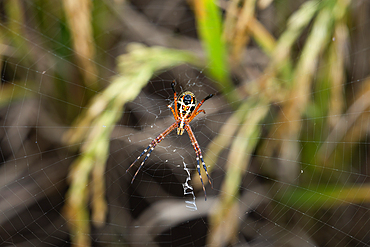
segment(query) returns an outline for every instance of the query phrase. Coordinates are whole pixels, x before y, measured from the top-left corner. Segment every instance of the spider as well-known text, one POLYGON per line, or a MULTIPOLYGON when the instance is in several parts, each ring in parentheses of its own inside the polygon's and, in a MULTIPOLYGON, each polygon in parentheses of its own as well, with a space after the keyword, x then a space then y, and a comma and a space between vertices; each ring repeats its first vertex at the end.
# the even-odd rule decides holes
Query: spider
POLYGON ((174 108, 170 105, 168 105, 176 121, 164 131, 155 138, 149 145, 137 158, 130 166, 126 171, 126 172, 147 152, 148 152, 146 156, 142 162, 131 180, 131 184, 132 184, 136 176, 156 146, 158 144, 173 130, 177 127, 177 135, 182 135, 185 129, 189 136, 196 154, 197 168, 198 174, 199 174, 206 200, 206 192, 202 178, 200 170, 200 160, 208 178, 210 184, 212 187, 212 183, 205 164, 200 147, 189 124, 198 114, 202 112, 205 114, 204 110, 198 110, 206 100, 210 99, 214 95, 212 94, 209 95, 197 104, 197 101, 194 94, 189 91, 184 92, 180 95, 178 100, 176 91, 174 87, 174 82, 172 82, 171 86, 174 93, 174 108))

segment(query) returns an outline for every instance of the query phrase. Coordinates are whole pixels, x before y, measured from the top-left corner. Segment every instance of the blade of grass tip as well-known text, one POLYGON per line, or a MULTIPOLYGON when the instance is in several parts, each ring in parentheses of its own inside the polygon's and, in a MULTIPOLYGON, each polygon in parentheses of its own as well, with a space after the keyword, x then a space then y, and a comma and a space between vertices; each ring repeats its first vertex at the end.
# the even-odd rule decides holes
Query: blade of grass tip
POLYGON ((213 0, 194 0, 193 3, 196 17, 198 33, 201 39, 203 47, 206 51, 208 63, 207 67, 210 74, 217 82, 221 91, 222 91, 230 104, 235 108, 237 107, 239 96, 235 91, 230 77, 227 53, 225 42, 222 38, 222 30, 221 13, 213 0))
POLYGON ((211 218, 211 226, 210 233, 207 240, 208 244, 214 246, 225 246, 231 241, 237 228, 238 221, 238 214, 234 213, 230 214, 230 210, 238 208, 237 204, 239 195, 238 193, 243 176, 246 172, 250 161, 251 154, 257 145, 261 131, 261 128, 259 124, 266 115, 269 108, 267 103, 251 98, 248 99, 250 106, 248 113, 245 118, 243 123, 238 132, 231 145, 231 148, 228 156, 226 168, 226 175, 221 188, 222 193, 220 196, 220 200, 213 210, 211 218))

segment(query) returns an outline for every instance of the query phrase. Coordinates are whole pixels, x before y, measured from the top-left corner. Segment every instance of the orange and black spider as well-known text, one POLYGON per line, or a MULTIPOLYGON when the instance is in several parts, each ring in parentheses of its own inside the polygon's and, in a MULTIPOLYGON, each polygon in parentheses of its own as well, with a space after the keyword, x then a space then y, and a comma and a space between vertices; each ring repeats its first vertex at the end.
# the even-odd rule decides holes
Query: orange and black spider
POLYGON ((126 172, 147 152, 148 152, 146 156, 140 165, 133 177, 131 182, 132 184, 134 180, 139 171, 149 157, 151 153, 158 144, 173 130, 177 127, 177 134, 182 135, 185 129, 187 131, 191 141, 196 154, 197 165, 197 169, 203 188, 206 201, 206 193, 201 174, 200 169, 200 159, 204 169, 208 178, 210 184, 212 187, 212 183, 205 164, 200 147, 189 124, 200 112, 206 113, 204 110, 198 110, 206 100, 210 99, 214 95, 210 94, 205 98, 197 105, 197 102, 195 96, 192 92, 188 91, 181 94, 178 100, 174 85, 174 81, 171 85, 174 93, 174 108, 170 105, 167 106, 170 108, 175 119, 175 122, 163 132, 157 136, 141 154, 137 158, 130 166, 126 171, 126 172))

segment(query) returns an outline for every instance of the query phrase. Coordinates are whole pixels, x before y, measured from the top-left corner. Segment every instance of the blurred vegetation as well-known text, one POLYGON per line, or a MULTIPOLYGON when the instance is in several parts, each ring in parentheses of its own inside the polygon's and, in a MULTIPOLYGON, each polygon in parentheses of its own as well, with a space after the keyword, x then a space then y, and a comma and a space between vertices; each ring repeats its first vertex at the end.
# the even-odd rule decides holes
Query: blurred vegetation
MULTIPOLYGON (((150 200, 143 206, 133 195, 149 189, 140 184, 130 191, 129 177, 122 175, 145 144, 139 141, 157 136, 157 132, 136 128, 147 124, 139 110, 135 112, 130 104, 141 94, 146 98, 154 97, 155 89, 149 89, 148 83, 154 84, 159 76, 171 96, 170 82, 174 79, 181 85, 187 85, 181 71, 185 63, 190 65, 195 76, 204 70, 207 76, 198 84, 214 86, 219 92, 209 101, 215 110, 207 116, 223 124, 216 126, 204 121, 212 133, 208 137, 208 146, 202 147, 207 165, 215 182, 211 202, 199 203, 199 217, 209 217, 208 235, 193 237, 213 246, 234 245, 250 226, 246 214, 255 211, 266 221, 251 222, 259 230, 272 222, 292 232, 301 239, 322 246, 337 245, 346 246, 351 240, 364 245, 368 227, 367 217, 347 224, 350 229, 358 230, 355 236, 331 218, 322 217, 328 209, 335 214, 340 208, 358 205, 368 213, 370 202, 367 165, 370 92, 368 51, 367 26, 362 20, 369 17, 362 10, 370 7, 366 1, 352 2, 348 0, 314 0, 304 1, 282 0, 178 1, 172 6, 169 1, 154 1, 155 7, 163 4, 169 8, 146 9, 148 1, 113 1, 65 0, 52 2, 44 0, 24 1, 8 1, 1 2, 2 18, 0 22, 2 66, 1 115, 3 120, 1 169, 4 173, 1 194, 8 194, 8 205, 0 206, 0 211, 8 213, 0 223, 5 230, 0 235, 9 242, 23 242, 13 236, 24 229, 23 223, 12 224, 14 217, 31 217, 37 226, 47 226, 52 221, 69 226, 58 231, 49 228, 35 238, 27 231, 27 240, 37 246, 39 241, 59 245, 66 241, 75 246, 89 246, 96 243, 95 234, 102 237, 99 244, 156 240, 149 227, 136 235, 129 231, 148 218, 155 220, 160 201, 150 200), (43 212, 55 212, 40 222, 28 214, 34 200, 49 201, 43 212), (321 228, 328 225, 345 234, 339 240, 323 238, 321 228), (26 173, 28 178, 10 193, 7 184, 21 179, 26 173), (137 143, 115 142, 125 135, 138 137, 137 143), (19 202, 17 198, 25 188, 30 192, 19 202), (124 212, 128 208, 137 208, 140 213, 124 212), (173 9, 183 12, 179 15, 168 15, 173 9), (301 214, 297 220, 291 214, 301 214), (196 20, 188 23, 181 19, 196 20), (121 154, 113 152, 120 148, 121 154), (167 78, 165 72, 173 77, 167 78)), ((243 236, 254 240, 261 234, 279 246, 280 235, 266 227, 266 232, 253 231, 254 235, 243 236)), ((172 192, 160 182, 153 180, 150 185, 165 196, 175 198, 182 196, 172 192)), ((194 172, 192 181, 197 191, 201 191, 199 175, 194 172)), ((176 227, 179 222, 168 217, 166 224, 176 227)), ((160 128, 172 121, 166 114, 160 128)), ((165 206, 175 208, 175 201, 165 206)), ((151 103, 143 102, 142 106, 151 107, 151 103)), ((194 219, 184 217, 184 222, 194 219)), ((153 160, 154 164, 164 162, 153 160)))
POLYGON ((200 66, 201 64, 195 55, 184 51, 178 50, 165 49, 161 47, 146 48, 139 44, 130 44, 129 48, 129 53, 120 57, 118 62, 121 75, 116 77, 108 87, 97 97, 95 97, 85 113, 76 122, 76 126, 67 133, 65 141, 71 144, 80 143, 85 143, 81 148, 83 154, 72 164, 71 177, 71 185, 66 203, 66 208, 67 214, 70 219, 73 231, 77 233, 75 241, 76 245, 87 245, 89 240, 87 236, 89 232, 87 224, 89 218, 86 206, 89 194, 87 188, 89 181, 90 174, 92 174, 92 219, 98 226, 104 224, 107 208, 104 196, 105 187, 104 182, 105 164, 107 160, 109 152, 109 143, 111 134, 116 123, 122 116, 122 107, 128 102, 133 100, 140 92, 140 91, 153 76, 161 70, 168 69, 182 63, 191 63, 200 66))

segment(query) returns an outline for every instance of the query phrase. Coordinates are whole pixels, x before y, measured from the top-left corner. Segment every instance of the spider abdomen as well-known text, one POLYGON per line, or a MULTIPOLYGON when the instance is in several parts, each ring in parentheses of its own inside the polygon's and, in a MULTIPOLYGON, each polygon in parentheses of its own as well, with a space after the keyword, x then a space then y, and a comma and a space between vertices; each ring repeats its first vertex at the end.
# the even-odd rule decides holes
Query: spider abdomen
POLYGON ((195 96, 192 92, 188 91, 186 91, 180 95, 177 104, 177 108, 179 117, 183 119, 186 119, 190 117, 195 109, 197 102, 195 96))

